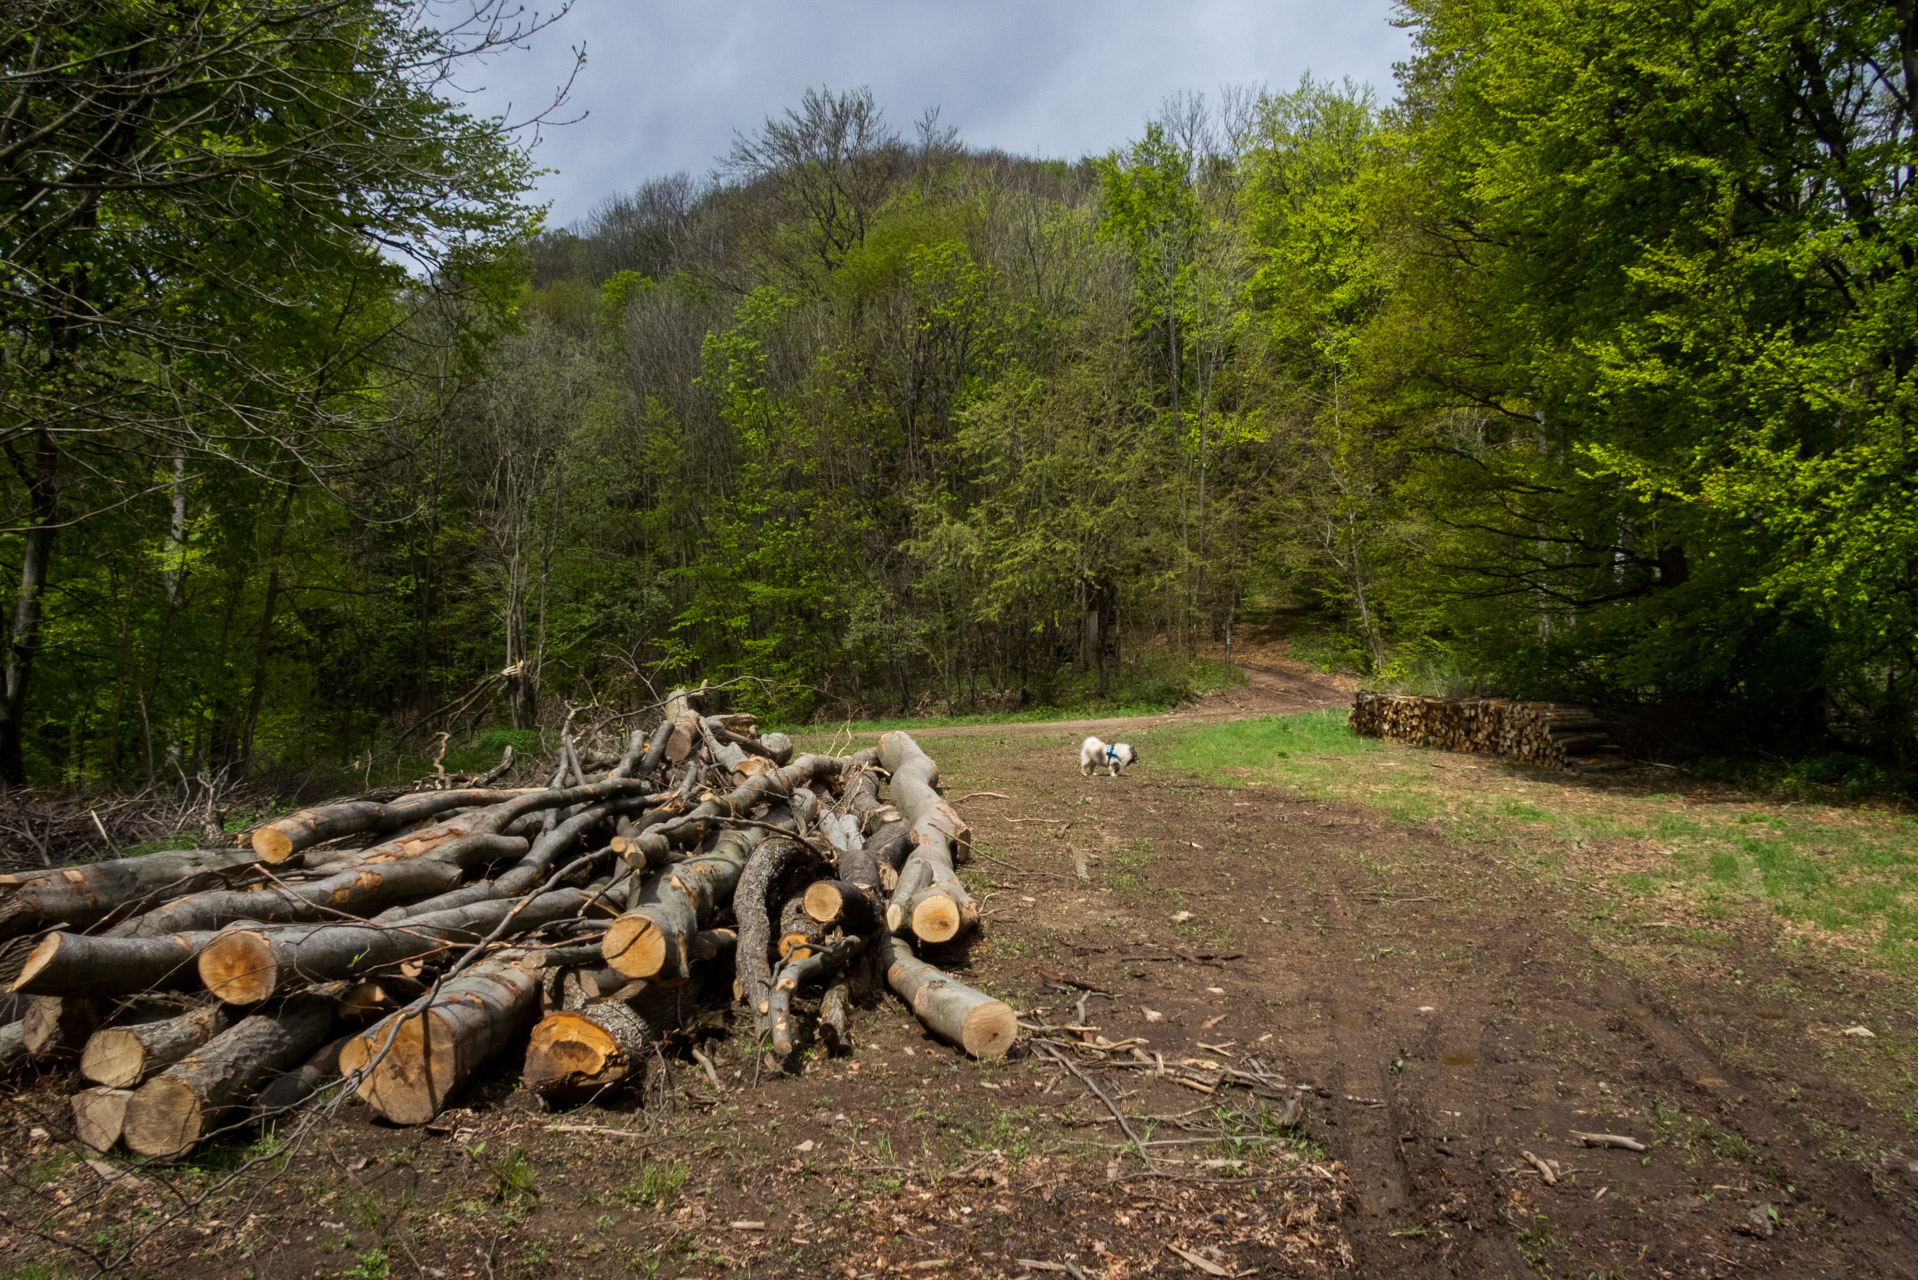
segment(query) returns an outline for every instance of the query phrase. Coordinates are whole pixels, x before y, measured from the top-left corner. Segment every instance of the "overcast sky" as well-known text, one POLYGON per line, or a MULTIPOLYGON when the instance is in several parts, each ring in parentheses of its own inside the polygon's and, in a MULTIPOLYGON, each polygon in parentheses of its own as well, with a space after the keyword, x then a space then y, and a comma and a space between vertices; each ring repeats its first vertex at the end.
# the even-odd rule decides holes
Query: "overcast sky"
POLYGON ((1138 133, 1166 95, 1181 89, 1213 93, 1223 82, 1291 87, 1303 71, 1370 82, 1389 100, 1392 62, 1408 52, 1406 33, 1391 26, 1392 0, 670 0, 578 0, 569 16, 542 34, 534 48, 469 74, 477 106, 490 112, 521 111, 544 100, 570 67, 572 47, 584 43, 589 61, 574 87, 570 112, 586 119, 547 132, 537 154, 550 173, 541 184, 555 226, 573 222, 607 194, 680 169, 703 175, 730 146, 731 135, 796 102, 807 86, 871 87, 894 127, 907 134, 923 109, 936 104, 968 144, 1065 159, 1105 151, 1138 133))

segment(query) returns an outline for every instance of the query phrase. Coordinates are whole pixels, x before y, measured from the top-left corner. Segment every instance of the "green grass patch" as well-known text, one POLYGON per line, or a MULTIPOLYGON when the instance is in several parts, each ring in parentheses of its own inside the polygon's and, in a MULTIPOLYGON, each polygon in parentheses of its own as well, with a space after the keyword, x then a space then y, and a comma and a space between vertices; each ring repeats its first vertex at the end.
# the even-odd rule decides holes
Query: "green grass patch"
POLYGON ((1296 768, 1307 772, 1314 757, 1379 754, 1388 749, 1383 742, 1358 735, 1349 728, 1347 712, 1335 709, 1296 715, 1242 720, 1167 734, 1159 751, 1163 758, 1174 766, 1230 782, 1230 776, 1220 776, 1223 770, 1271 769, 1288 774, 1287 762, 1298 761, 1296 768))
POLYGON ((1222 662, 1200 659, 1187 662, 1155 653, 1128 664, 1103 697, 1098 693, 1092 673, 1078 673, 1054 682, 1049 689, 1037 691, 1037 704, 1016 710, 975 712, 955 710, 939 715, 860 719, 835 722, 823 712, 809 723, 767 723, 761 727, 796 735, 832 732, 877 733, 898 729, 919 730, 980 725, 1037 723, 1086 718, 1116 718, 1159 715, 1179 707, 1208 692, 1244 682, 1243 674, 1222 662))

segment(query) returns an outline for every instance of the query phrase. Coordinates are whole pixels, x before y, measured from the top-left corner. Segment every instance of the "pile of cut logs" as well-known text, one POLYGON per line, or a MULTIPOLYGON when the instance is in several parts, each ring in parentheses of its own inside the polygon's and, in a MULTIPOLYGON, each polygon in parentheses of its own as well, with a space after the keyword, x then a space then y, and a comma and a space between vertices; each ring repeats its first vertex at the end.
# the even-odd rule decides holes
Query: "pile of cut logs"
POLYGON ((1584 708, 1562 704, 1494 699, 1453 699, 1359 691, 1350 718, 1350 726, 1360 734, 1456 751, 1494 754, 1553 769, 1594 769, 1624 763, 1610 724, 1584 708))
POLYGON ((979 925, 979 911, 954 871, 969 852, 969 828, 938 791, 935 763, 903 732, 850 756, 799 755, 783 735, 757 732, 751 716, 703 714, 698 695, 676 692, 652 733, 634 732, 623 754, 579 750, 568 732, 547 786, 502 789, 439 776, 414 793, 322 804, 253 829, 244 847, 168 852, 0 878, 0 937, 13 939, 12 1018, 0 1031, 0 1069, 73 1062, 92 1086, 72 1097, 76 1133, 90 1146, 177 1157, 214 1133, 272 1118, 314 1101, 356 1095, 388 1122, 422 1124, 510 1045, 525 1043, 523 1084, 555 1104, 583 1100, 638 1082, 651 1058, 707 1008, 741 1002, 756 1034, 785 1056, 814 1034, 831 1049, 846 1046, 851 1005, 889 986, 931 1031, 980 1058, 1005 1054, 1018 1032, 1013 1010, 922 960, 917 946, 960 942, 979 925))

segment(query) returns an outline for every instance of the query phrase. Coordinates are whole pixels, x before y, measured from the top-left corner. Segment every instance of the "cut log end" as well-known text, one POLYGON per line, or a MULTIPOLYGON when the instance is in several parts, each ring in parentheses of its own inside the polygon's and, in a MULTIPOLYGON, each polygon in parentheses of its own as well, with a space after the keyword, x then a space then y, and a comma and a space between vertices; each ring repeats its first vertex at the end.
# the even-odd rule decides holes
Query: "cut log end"
POLYGON ((272 995, 279 985, 279 968, 272 945, 263 934, 252 929, 223 933, 202 951, 197 963, 199 975, 209 991, 225 1003, 239 1005, 256 1003, 272 995))
MULTIPOLYGON (((391 1048, 360 1084, 359 1095, 385 1119, 399 1125, 420 1125, 432 1119, 456 1082, 456 1047, 451 1037, 440 1032, 439 1020, 430 1013, 407 1017, 393 1036, 391 1048)), ((354 1041, 367 1051, 356 1057, 355 1067, 365 1064, 385 1043, 391 1024, 382 1022, 354 1041)), ((341 1066, 347 1065, 348 1055, 342 1051, 341 1066)))
POLYGON ((72 1096, 71 1104, 76 1136, 82 1144, 93 1150, 104 1152, 116 1146, 121 1139, 128 1102, 133 1095, 130 1089, 101 1087, 82 1090, 72 1096))
POLYGON ((108 1027, 96 1032, 87 1042, 81 1058, 80 1069, 83 1076, 103 1086, 123 1088, 136 1084, 146 1076, 149 1057, 148 1049, 132 1029, 108 1027))
POLYGON ((543 1097, 561 1099, 587 1096, 624 1080, 637 1066, 619 1040, 591 1017, 576 1011, 550 1015, 535 1026, 528 1046, 523 1077, 527 1086, 543 1097))
POLYGON ((254 851, 264 862, 277 865, 290 860, 295 854, 294 841, 290 835, 274 826, 265 826, 252 833, 251 844, 254 851))
POLYGON ((162 1075, 149 1081, 133 1094, 126 1107, 123 1134, 127 1146, 137 1153, 153 1157, 169 1157, 187 1152, 199 1141, 206 1122, 200 1098, 188 1083, 171 1075, 162 1075))
POLYGON ((602 953, 608 965, 629 978, 645 978, 657 976, 666 968, 668 957, 668 941, 666 935, 650 917, 636 914, 620 916, 611 924, 602 942, 602 953))
POLYGON ((911 925, 914 935, 923 942, 937 944, 948 942, 957 937, 966 925, 966 915, 953 899, 943 894, 931 893, 922 897, 912 908, 911 925))
POLYGON ((1009 1005, 995 1000, 978 1005, 966 1014, 962 1024, 960 1040, 962 1048, 974 1058, 995 1058, 1003 1056, 1015 1041, 1017 1034, 1017 1016, 1009 1005))
POLYGON ((803 906, 806 913, 812 920, 822 925, 834 923, 844 911, 844 898, 838 886, 830 881, 816 881, 806 889, 803 899, 803 906))
POLYGON ((62 944, 64 934, 55 932, 42 939, 34 948, 25 961, 18 976, 9 988, 16 993, 26 990, 36 976, 53 964, 62 944))

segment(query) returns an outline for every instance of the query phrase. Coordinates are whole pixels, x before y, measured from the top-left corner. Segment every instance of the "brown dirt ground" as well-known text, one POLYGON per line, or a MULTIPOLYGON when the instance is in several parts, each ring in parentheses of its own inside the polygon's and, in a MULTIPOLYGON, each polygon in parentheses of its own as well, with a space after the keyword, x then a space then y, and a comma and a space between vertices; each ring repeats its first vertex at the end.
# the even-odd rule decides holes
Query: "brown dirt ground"
POLYGON ((238 1145, 186 1170, 140 1172, 111 1186, 70 1151, 61 1076, 25 1082, 0 1104, 0 1277, 91 1273, 84 1255, 153 1231, 124 1274, 189 1277, 841 1276, 862 1280, 889 1273, 1094 1275, 1653 1276, 1918 1275, 1918 1165, 1867 1158, 1897 1147, 1918 1153, 1910 1121, 1872 1104, 1795 1031, 1848 998, 1837 969, 1789 975, 1819 1001, 1784 1008, 1745 996, 1787 961, 1760 936, 1742 937, 1723 969, 1647 972, 1602 950, 1571 923, 1579 904, 1512 874, 1478 848, 1355 804, 1308 799, 1269 785, 1232 789, 1155 767, 1151 738, 1176 721, 1340 705, 1347 691, 1297 667, 1265 665, 1250 683, 1174 719, 967 728, 920 735, 976 836, 968 877, 988 913, 986 937, 949 963, 1041 1024, 1093 1027, 1055 1037, 1139 1041, 1146 1057, 1260 1065, 1307 1088, 1303 1122, 1286 1130, 1242 1092, 1200 1093, 1083 1051, 1072 1059, 1156 1146, 1151 1177, 1082 1081, 1028 1045, 1001 1063, 970 1063, 931 1038, 891 999, 859 1012, 850 1056, 811 1051, 785 1071, 739 1040, 709 1039, 721 1089, 684 1052, 661 1060, 645 1092, 559 1114, 542 1114, 504 1060, 425 1130, 387 1129, 353 1106, 316 1128, 285 1166, 221 1185, 238 1145), (1121 779, 1079 777, 1075 739, 1107 727, 1142 740, 1143 764, 1121 779), (1648 1155, 1582 1146, 1573 1130, 1626 1133, 1656 1144, 1648 1155), (211 1188, 206 1204, 154 1232, 186 1197, 211 1188), (1547 1187, 1522 1152, 1558 1164, 1547 1187))

